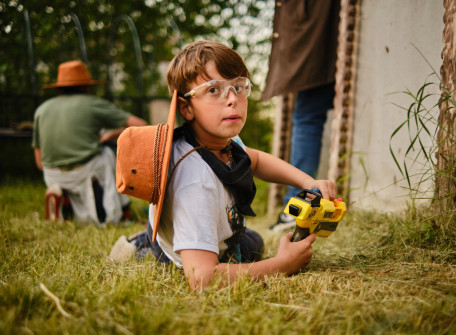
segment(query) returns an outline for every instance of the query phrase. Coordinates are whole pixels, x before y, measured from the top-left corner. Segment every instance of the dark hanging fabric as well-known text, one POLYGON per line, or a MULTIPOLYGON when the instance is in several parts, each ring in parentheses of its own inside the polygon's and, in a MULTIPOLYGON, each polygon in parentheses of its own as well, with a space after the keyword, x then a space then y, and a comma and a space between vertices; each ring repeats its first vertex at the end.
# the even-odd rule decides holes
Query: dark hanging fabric
MULTIPOLYGON (((230 141, 227 147, 217 149, 227 153, 231 150, 232 164, 231 168, 226 164, 219 160, 213 152, 214 148, 202 147, 196 150, 217 176, 233 195, 238 210, 241 214, 249 216, 257 216, 250 206, 256 194, 256 187, 253 178, 253 173, 251 167, 251 160, 247 153, 234 141, 230 141)), ((195 148, 200 147, 200 144, 196 141, 189 123, 185 123, 184 125, 174 130, 173 140, 183 137, 191 145, 195 148)))

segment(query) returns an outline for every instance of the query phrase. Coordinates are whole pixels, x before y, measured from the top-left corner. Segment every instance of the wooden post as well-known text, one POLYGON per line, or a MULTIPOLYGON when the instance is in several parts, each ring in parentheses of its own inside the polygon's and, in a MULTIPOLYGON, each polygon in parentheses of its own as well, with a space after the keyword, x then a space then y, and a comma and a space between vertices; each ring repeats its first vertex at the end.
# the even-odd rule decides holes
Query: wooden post
POLYGON ((354 115, 354 108, 355 74, 357 54, 359 18, 359 0, 341 0, 341 7, 339 28, 338 47, 335 94, 334 103, 334 116, 332 126, 328 179, 332 180, 338 184, 338 193, 342 195, 346 202, 348 201, 351 152, 354 115))
MULTIPOLYGON (((441 67, 441 84, 442 90, 439 119, 438 120, 438 133, 437 142, 439 146, 437 156, 435 194, 437 207, 437 211, 442 215, 455 208, 456 204, 456 110, 455 102, 456 76, 454 67, 456 59, 456 3, 452 0, 444 0, 443 2, 445 7, 443 36, 444 46, 442 53, 443 63, 441 67)), ((453 229, 456 229, 456 225, 453 221, 453 229)))

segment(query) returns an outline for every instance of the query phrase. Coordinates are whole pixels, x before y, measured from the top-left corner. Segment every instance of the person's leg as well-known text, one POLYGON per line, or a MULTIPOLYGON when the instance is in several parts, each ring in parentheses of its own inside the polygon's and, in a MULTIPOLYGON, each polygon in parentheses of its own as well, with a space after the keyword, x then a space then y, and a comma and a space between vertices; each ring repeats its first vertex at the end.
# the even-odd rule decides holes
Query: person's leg
MULTIPOLYGON (((91 217, 89 211, 86 207, 85 203, 84 198, 81 194, 77 192, 72 192, 71 188, 62 188, 64 187, 68 187, 68 185, 64 183, 60 183, 63 187, 58 186, 61 190, 63 197, 62 215, 64 220, 73 219, 77 221, 85 222, 90 221, 91 217)), ((45 182, 49 190, 50 187, 52 191, 52 186, 51 182, 54 182, 53 179, 48 179, 45 173, 45 182)))
MULTIPOLYGON (((104 209, 104 216, 100 216, 100 212, 98 215, 100 222, 111 222, 118 225, 121 221, 125 224, 133 223, 129 220, 131 216, 130 211, 130 201, 128 196, 124 194, 119 194, 116 188, 116 170, 115 172, 116 162, 114 152, 108 146, 103 146, 101 154, 97 156, 94 168, 93 169, 93 178, 97 179, 102 191, 102 195, 100 207, 104 209), (104 221, 100 220, 104 217, 104 221)), ((94 196, 98 196, 96 192, 94 196)), ((97 206, 97 213, 98 209, 98 203, 97 206)))
POLYGON ((219 256, 219 261, 222 263, 248 263, 261 260, 263 252, 264 247, 264 243, 261 235, 254 231, 246 228, 239 242, 225 250, 223 254, 219 256))
POLYGON ((260 261, 262 257, 264 248, 264 243, 262 238, 260 234, 254 231, 247 228, 240 242, 241 262, 248 263, 256 261, 260 261))
MULTIPOLYGON (((317 172, 320 158, 324 125, 327 118, 327 111, 333 107, 334 92, 334 84, 332 83, 307 90, 299 91, 292 118, 293 126, 292 130, 290 163, 302 171, 315 178, 317 172)), ((275 230, 283 230, 294 226, 294 217, 281 213, 276 222, 270 229, 275 230)), ((283 204, 285 207, 290 198, 299 193, 299 189, 289 186, 288 190, 283 199, 283 204)))
POLYGON ((62 215, 64 220, 70 220, 74 218, 74 215, 70 199, 68 193, 68 191, 64 190, 62 190, 63 201, 62 208, 62 215))
POLYGON ((161 248, 157 241, 153 242, 152 238, 153 234, 153 231, 151 226, 149 222, 147 225, 146 242, 147 242, 144 248, 140 250, 143 250, 138 252, 138 261, 139 261, 145 257, 146 253, 150 251, 152 254, 157 260, 159 264, 167 264, 171 263, 171 261, 166 255, 161 248))
POLYGON ((100 223, 104 223, 106 220, 106 213, 105 209, 103 205, 103 201, 104 191, 102 187, 97 179, 92 179, 92 184, 95 201, 96 210, 97 214, 98 220, 100 223))
MULTIPOLYGON (((296 103, 292 119, 293 124, 291 144, 291 152, 290 163, 310 176, 315 177, 317 172, 319 163, 324 125, 327 118, 327 111, 333 107, 334 91, 334 84, 328 84, 299 92, 296 103)), ((284 198, 284 204, 286 205, 291 197, 301 191, 295 188, 289 187, 289 191, 284 198)))
POLYGON ((137 254, 137 261, 139 262, 144 261, 147 255, 151 252, 151 248, 148 242, 147 231, 147 230, 141 232, 129 237, 128 240, 135 246, 137 254))

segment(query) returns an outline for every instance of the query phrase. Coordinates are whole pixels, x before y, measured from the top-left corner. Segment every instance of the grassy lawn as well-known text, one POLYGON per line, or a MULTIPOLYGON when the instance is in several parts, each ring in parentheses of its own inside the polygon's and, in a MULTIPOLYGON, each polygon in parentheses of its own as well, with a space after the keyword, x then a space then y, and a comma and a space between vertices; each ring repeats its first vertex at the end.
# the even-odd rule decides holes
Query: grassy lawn
MULTIPOLYGON (((137 223, 127 227, 109 225, 105 228, 97 228, 94 224, 54 223, 44 221, 44 185, 39 181, 5 181, 0 187, 0 334, 281 334, 456 334, 456 250, 453 242, 439 237, 439 232, 420 211, 410 210, 400 215, 365 212, 350 212, 339 225, 338 230, 327 239, 320 238, 314 243, 314 259, 305 271, 292 277, 276 276, 257 282, 244 278, 228 287, 220 289, 210 287, 202 293, 190 292, 182 271, 172 266, 160 266, 152 259, 139 263, 134 259, 124 264, 113 264, 107 258, 110 249, 119 236, 132 234, 143 229, 144 215, 141 210, 145 203, 134 201, 137 223)), ((255 203, 259 216, 249 221, 249 227, 260 232, 266 241, 265 257, 273 256, 280 237, 269 232, 267 228, 276 218, 264 215, 264 197, 261 203, 255 203)))

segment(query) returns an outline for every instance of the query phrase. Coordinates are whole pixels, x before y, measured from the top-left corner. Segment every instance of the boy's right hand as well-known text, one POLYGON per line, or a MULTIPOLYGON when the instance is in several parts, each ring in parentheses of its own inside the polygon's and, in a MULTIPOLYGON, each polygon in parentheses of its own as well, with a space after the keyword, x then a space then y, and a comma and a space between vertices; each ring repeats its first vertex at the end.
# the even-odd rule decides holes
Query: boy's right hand
POLYGON ((337 187, 335 183, 329 180, 316 180, 313 186, 309 187, 312 188, 319 189, 324 199, 332 200, 336 199, 337 193, 337 187))
POLYGON ((296 242, 291 242, 292 232, 291 232, 281 237, 279 243, 276 256, 278 260, 283 268, 283 271, 290 275, 295 273, 310 263, 313 254, 312 245, 316 239, 316 235, 312 234, 300 241, 296 242))

